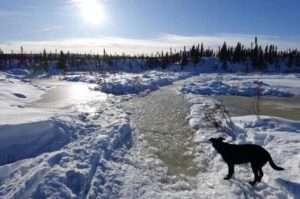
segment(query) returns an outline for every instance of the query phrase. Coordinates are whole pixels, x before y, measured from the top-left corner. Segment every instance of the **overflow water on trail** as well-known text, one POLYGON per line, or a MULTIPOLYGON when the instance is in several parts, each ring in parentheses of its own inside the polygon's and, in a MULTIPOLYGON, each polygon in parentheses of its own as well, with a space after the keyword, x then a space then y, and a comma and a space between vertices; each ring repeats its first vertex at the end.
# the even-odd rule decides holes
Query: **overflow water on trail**
POLYGON ((160 159, 168 169, 168 174, 176 176, 195 176, 199 171, 199 169, 194 161, 193 131, 188 124, 186 118, 189 113, 190 108, 184 98, 176 93, 176 85, 172 85, 160 89, 143 97, 135 97, 124 104, 124 108, 131 113, 131 119, 135 126, 138 133, 143 134, 148 146, 148 151, 160 159))
MULTIPOLYGON (((290 97, 283 97, 265 96, 261 96, 259 104, 260 114, 265 115, 285 118, 287 119, 300 121, 300 96, 290 97)), ((232 96, 215 96, 212 97, 222 102, 228 110, 231 116, 256 115, 255 108, 257 101, 256 97, 236 96, 232 96)))

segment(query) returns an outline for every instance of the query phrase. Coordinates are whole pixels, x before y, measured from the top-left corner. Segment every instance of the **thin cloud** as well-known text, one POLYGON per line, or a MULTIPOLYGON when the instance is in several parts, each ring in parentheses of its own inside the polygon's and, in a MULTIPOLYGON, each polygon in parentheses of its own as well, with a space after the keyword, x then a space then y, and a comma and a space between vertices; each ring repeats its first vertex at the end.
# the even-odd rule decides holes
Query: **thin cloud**
MULTIPOLYGON (((254 39, 254 35, 230 34, 222 34, 209 36, 205 35, 191 36, 187 36, 172 34, 161 34, 160 36, 150 39, 137 39, 118 37, 85 38, 79 38, 51 41, 17 41, 0 44, 0 48, 7 52, 13 51, 18 53, 21 45, 26 52, 40 52, 44 49, 53 52, 62 50, 79 53, 102 53, 104 48, 109 52, 113 54, 117 53, 136 54, 143 54, 141 53, 150 54, 164 50, 165 51, 170 49, 177 50, 181 49, 185 46, 189 47, 194 44, 203 43, 207 48, 216 49, 225 41, 230 45, 234 45, 239 41, 245 45, 250 46, 254 39)), ((296 48, 300 48, 300 40, 283 40, 279 37, 275 36, 258 35, 259 43, 263 45, 268 44, 274 44, 280 47, 281 49, 296 48)))

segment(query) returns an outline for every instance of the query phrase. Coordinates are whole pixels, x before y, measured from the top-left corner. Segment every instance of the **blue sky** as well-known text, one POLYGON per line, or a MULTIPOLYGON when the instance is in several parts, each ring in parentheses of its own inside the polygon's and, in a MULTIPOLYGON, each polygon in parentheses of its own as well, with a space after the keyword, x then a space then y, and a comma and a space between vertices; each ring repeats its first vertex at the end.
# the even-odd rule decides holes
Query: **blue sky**
POLYGON ((239 40, 249 44, 254 35, 258 35, 262 42, 273 42, 284 48, 290 48, 300 47, 300 28, 299 24, 300 18, 300 0, 253 0, 249 1, 243 0, 0 0, 0 18, 1 22, 0 33, 0 48, 10 50, 16 48, 20 45, 24 45, 25 49, 36 51, 44 48, 57 49, 77 50, 81 49, 94 51, 101 48, 110 48, 113 52, 117 52, 130 50, 151 51, 172 47, 178 47, 203 41, 206 45, 214 47, 225 40, 232 44, 239 40), (101 16, 94 15, 101 18, 101 23, 92 23, 87 18, 93 17, 93 10, 84 15, 82 11, 82 2, 97 2, 100 6, 101 16))

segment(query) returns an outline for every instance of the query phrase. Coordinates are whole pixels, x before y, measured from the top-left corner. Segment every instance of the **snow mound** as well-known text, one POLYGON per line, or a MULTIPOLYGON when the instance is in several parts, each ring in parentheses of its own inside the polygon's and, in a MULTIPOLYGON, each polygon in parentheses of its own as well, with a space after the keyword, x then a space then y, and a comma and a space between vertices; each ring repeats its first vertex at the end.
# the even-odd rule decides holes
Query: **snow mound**
POLYGON ((63 81, 64 80, 76 82, 81 82, 92 83, 96 83, 98 79, 101 79, 101 76, 99 75, 81 74, 82 73, 75 74, 77 73, 72 73, 70 74, 69 74, 63 77, 63 81))
POLYGON ((2 110, 0 113, 0 125, 5 124, 16 124, 28 122, 38 121, 45 120, 49 119, 49 116, 47 116, 40 111, 35 109, 29 108, 24 108, 29 104, 34 102, 40 99, 47 89, 45 86, 36 85, 30 81, 24 80, 22 75, 26 76, 26 71, 22 70, 18 72, 10 73, 0 72, 0 109, 2 110))
POLYGON ((22 124, 12 125, 4 125, 0 126, 0 138, 1 142, 0 149, 0 165, 11 163, 19 160, 27 158, 34 157, 45 152, 48 152, 56 150, 60 148, 69 142, 71 138, 70 130, 68 128, 63 122, 52 120, 38 122, 22 124))
POLYGON ((255 96, 258 94, 264 96, 275 96, 286 97, 293 96, 293 94, 286 90, 282 88, 275 87, 263 82, 252 81, 232 82, 227 82, 218 80, 214 80, 206 81, 201 80, 184 85, 180 92, 185 93, 189 93, 203 95, 228 95, 251 96, 255 96))
POLYGON ((122 72, 118 73, 92 74, 94 75, 72 74, 66 75, 63 80, 74 81, 79 81, 93 83, 99 84, 95 88, 95 89, 103 92, 112 94, 116 95, 137 94, 143 92, 152 91, 157 89, 162 86, 168 85, 177 80, 185 78, 191 75, 191 72, 172 72, 152 71, 148 71, 144 73, 124 73, 122 72))
POLYGON ((7 143, 1 150, 10 154, 14 154, 21 159, 19 155, 28 154, 26 159, 17 161, 13 163, 0 166, 0 198, 31 198, 35 199, 46 198, 68 198, 72 199, 83 198, 106 198, 117 195, 118 182, 114 178, 115 172, 119 169, 114 167, 127 151, 132 143, 132 139, 131 130, 127 116, 122 110, 116 108, 112 105, 104 104, 100 104, 97 108, 98 112, 94 113, 67 114, 56 117, 56 120, 22 125, 24 126, 11 126, 2 128, 12 131, 2 135, 7 143), (18 148, 18 152, 13 150, 13 147, 8 148, 10 145, 18 148), (23 150, 21 154, 19 150, 23 150))

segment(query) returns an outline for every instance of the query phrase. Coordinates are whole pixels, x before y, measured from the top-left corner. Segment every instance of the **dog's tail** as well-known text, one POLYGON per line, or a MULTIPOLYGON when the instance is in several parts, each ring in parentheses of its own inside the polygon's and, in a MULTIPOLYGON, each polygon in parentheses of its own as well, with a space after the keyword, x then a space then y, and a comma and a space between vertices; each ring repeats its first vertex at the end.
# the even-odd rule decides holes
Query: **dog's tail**
POLYGON ((269 163, 274 170, 284 170, 284 168, 277 166, 272 159, 272 158, 269 154, 269 163))

